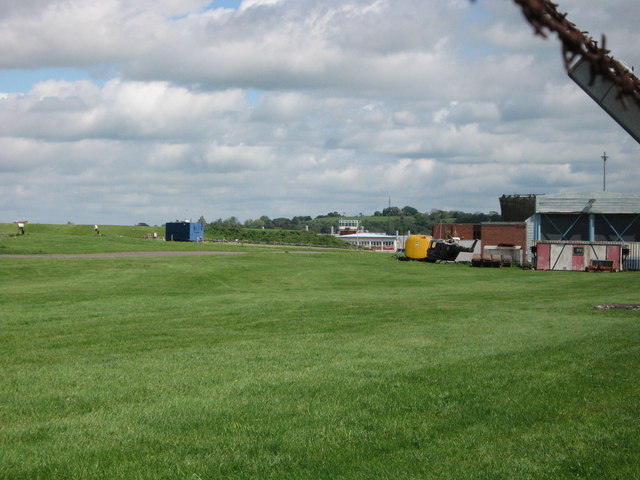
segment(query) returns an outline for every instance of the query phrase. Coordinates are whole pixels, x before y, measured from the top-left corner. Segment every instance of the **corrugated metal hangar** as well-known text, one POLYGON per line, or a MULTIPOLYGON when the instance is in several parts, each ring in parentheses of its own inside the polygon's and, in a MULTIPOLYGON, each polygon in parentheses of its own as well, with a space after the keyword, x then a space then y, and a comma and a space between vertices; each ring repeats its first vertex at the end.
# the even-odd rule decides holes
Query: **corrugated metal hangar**
MULTIPOLYGON (((538 195, 514 195, 501 197, 500 201, 504 216, 508 218, 530 214, 528 217, 518 219, 525 222, 527 233, 527 252, 529 263, 535 264, 535 259, 530 247, 542 242, 551 242, 581 245, 585 242, 595 244, 625 244, 629 250, 623 264, 626 270, 640 270, 640 214, 640 195, 603 192, 587 192, 538 195)), ((573 269, 562 263, 557 268, 565 270, 573 269)), ((578 246, 574 251, 583 252, 582 248, 578 246)), ((580 263, 573 259, 573 266, 580 263)))
POLYGON ((590 241, 640 242, 640 195, 627 195, 603 192, 596 193, 540 195, 536 197, 536 204, 535 213, 532 219, 534 223, 534 240, 550 240, 569 241, 573 240, 590 241))

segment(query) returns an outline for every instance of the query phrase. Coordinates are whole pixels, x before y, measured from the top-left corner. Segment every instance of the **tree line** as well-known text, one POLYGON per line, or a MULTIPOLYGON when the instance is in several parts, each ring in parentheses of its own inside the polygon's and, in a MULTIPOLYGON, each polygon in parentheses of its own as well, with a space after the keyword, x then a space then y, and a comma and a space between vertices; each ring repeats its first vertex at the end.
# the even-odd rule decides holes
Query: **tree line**
POLYGON ((372 216, 366 216, 361 213, 355 216, 345 216, 335 211, 313 217, 309 216, 279 217, 272 219, 265 215, 255 219, 248 219, 242 222, 234 215, 225 219, 220 218, 208 224, 203 216, 198 220, 214 229, 252 229, 307 230, 314 233, 328 234, 332 232, 337 233, 338 219, 343 218, 354 218, 360 221, 360 225, 369 232, 385 232, 389 234, 410 232, 417 233, 432 234, 433 224, 446 223, 476 223, 500 221, 501 215, 494 211, 487 213, 478 212, 470 213, 454 210, 450 211, 435 209, 423 213, 411 206, 400 208, 396 206, 391 206, 379 211, 375 211, 372 216))

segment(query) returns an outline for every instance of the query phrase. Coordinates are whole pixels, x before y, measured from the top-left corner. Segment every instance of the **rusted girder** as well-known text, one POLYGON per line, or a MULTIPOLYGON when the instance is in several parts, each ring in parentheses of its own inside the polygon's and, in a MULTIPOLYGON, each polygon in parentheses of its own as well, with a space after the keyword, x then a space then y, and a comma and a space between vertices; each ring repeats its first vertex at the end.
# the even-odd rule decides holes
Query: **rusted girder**
POLYGON ((558 12, 558 5, 548 0, 513 0, 520 6, 524 16, 534 29, 535 33, 547 38, 548 33, 556 33, 561 43, 564 62, 568 73, 576 62, 582 59, 590 65, 590 83, 593 84, 598 76, 609 81, 616 87, 617 97, 627 107, 629 100, 635 101, 640 107, 640 80, 628 67, 611 56, 606 47, 606 38, 603 34, 599 45, 588 33, 580 30, 571 22, 567 18, 567 14, 558 12))

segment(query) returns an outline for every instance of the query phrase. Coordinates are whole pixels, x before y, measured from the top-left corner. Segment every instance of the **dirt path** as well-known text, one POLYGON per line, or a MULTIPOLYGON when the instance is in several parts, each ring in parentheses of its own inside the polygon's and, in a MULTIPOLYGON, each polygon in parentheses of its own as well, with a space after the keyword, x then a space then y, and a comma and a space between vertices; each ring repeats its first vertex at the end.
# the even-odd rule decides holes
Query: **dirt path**
POLYGON ((0 258, 110 258, 133 257, 164 257, 187 256, 223 255, 242 255, 247 252, 233 252, 211 251, 155 251, 151 252, 121 252, 99 253, 73 254, 10 254, 0 255, 0 258))

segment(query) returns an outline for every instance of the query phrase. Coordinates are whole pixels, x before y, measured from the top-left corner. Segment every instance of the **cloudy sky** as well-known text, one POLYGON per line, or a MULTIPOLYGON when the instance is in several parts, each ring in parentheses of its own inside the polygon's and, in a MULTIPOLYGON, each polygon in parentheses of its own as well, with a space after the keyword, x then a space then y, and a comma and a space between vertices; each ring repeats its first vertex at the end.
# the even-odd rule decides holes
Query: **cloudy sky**
MULTIPOLYGON (((159 224, 180 218, 249 218, 323 214, 334 210, 347 215, 370 214, 389 205, 412 205, 420 210, 457 209, 469 212, 499 210, 498 196, 514 193, 551 193, 602 190, 603 152, 607 151, 607 191, 636 193, 640 180, 640 146, 565 75, 558 40, 535 37, 515 3, 505 0, 214 0, 0 0, 0 222, 23 220, 40 223, 159 224)), ((559 0, 560 7, 578 27, 599 39, 603 32, 615 57, 640 68, 640 8, 635 0, 559 0)))

